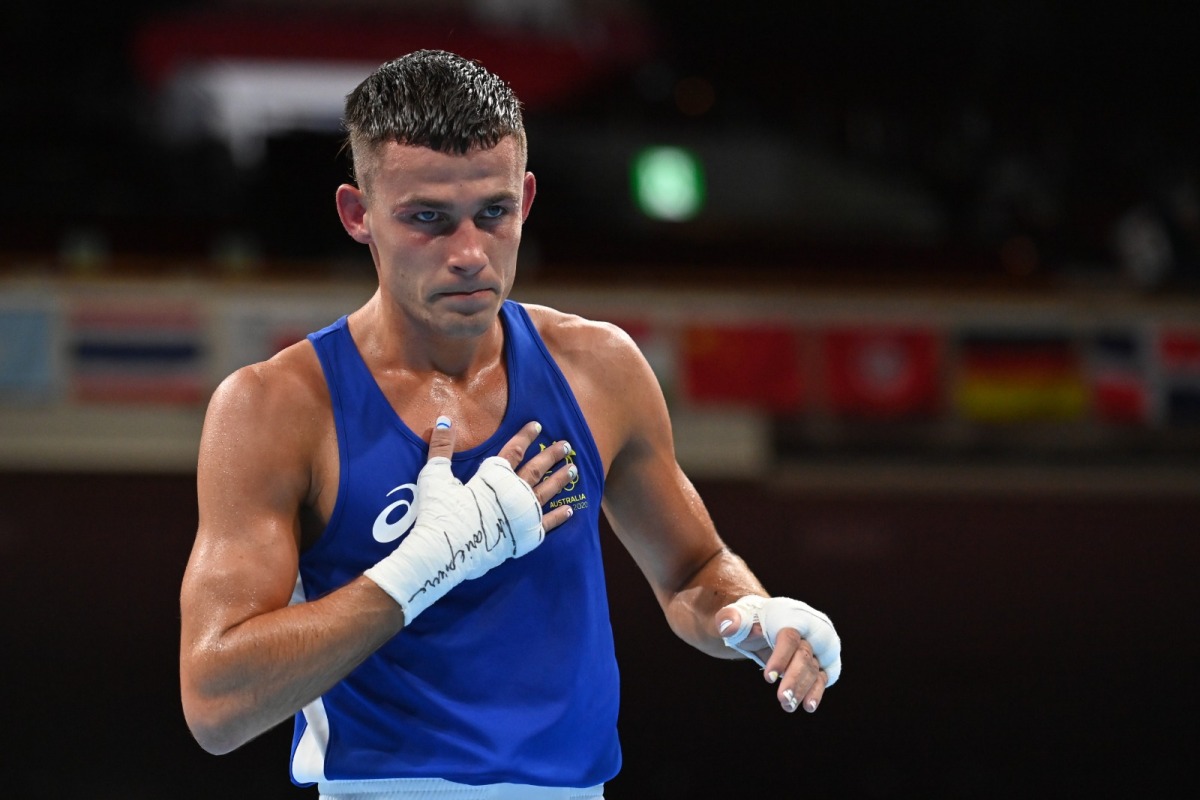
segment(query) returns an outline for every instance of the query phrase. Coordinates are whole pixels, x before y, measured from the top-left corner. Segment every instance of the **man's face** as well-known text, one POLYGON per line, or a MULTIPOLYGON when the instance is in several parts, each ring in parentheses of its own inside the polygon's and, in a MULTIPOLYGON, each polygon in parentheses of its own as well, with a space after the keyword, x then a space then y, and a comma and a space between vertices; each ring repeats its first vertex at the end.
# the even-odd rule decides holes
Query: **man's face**
POLYGON ((464 155, 443 154, 426 148, 386 142, 379 150, 362 221, 377 267, 384 300, 392 302, 409 320, 433 334, 454 337, 477 336, 488 330, 513 285, 522 227, 533 200, 535 185, 533 176, 525 171, 517 141, 511 135, 489 150, 476 150, 464 155))

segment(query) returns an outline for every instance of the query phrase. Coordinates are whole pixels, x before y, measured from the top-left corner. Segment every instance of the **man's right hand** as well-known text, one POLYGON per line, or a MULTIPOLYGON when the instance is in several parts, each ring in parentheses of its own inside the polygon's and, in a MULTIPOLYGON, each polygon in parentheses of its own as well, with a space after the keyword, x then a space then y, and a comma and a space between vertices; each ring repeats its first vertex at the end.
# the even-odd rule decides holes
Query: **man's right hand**
POLYGON ((572 513, 568 505, 543 515, 542 506, 577 475, 575 465, 545 475, 570 452, 570 443, 558 442, 522 464, 526 452, 542 429, 538 423, 529 423, 502 448, 499 455, 486 459, 466 485, 453 476, 450 465, 454 447, 454 432, 450 419, 439 417, 430 439, 429 460, 417 479, 417 521, 395 551, 364 573, 400 604, 405 613, 405 625, 411 624, 418 614, 463 581, 478 578, 507 559, 523 556, 542 542, 545 532, 565 522, 572 513))

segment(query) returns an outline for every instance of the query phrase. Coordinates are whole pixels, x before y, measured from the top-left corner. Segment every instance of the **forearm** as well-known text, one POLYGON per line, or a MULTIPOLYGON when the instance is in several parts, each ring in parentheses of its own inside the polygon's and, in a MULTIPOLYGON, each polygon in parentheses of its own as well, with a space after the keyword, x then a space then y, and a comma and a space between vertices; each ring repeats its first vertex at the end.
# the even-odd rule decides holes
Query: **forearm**
POLYGON ((403 627, 403 613, 395 602, 369 580, 361 577, 341 589, 315 601, 289 606, 256 616, 226 630, 207 634, 181 647, 181 688, 185 717, 197 741, 209 752, 225 754, 286 720, 330 688, 403 627))
POLYGON ((742 559, 725 547, 717 552, 678 590, 664 598, 663 607, 672 630, 682 639, 703 652, 718 658, 736 659, 743 656, 726 646, 716 630, 715 617, 720 609, 748 594, 767 595, 766 591, 742 559))

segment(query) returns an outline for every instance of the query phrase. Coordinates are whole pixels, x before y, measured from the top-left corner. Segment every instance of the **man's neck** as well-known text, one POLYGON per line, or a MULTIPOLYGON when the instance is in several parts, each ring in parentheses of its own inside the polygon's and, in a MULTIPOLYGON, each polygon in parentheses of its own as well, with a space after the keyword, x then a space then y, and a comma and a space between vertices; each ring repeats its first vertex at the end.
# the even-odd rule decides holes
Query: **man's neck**
POLYGON ((351 333, 364 359, 373 370, 410 372, 441 375, 453 381, 470 381, 475 374, 494 366, 503 358, 503 326, 497 316, 487 331, 478 336, 447 336, 398 310, 390 309, 377 293, 369 302, 350 316, 351 333))

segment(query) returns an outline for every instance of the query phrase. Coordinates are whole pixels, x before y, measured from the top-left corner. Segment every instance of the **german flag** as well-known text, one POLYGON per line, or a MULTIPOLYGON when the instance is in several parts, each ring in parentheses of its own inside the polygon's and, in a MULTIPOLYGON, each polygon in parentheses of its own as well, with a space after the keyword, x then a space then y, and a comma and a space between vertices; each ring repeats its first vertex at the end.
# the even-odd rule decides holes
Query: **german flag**
POLYGON ((1072 337, 1064 333, 1027 331, 971 331, 960 335, 954 398, 959 413, 966 419, 981 422, 1065 421, 1081 419, 1089 409, 1089 392, 1078 347, 1072 337))

